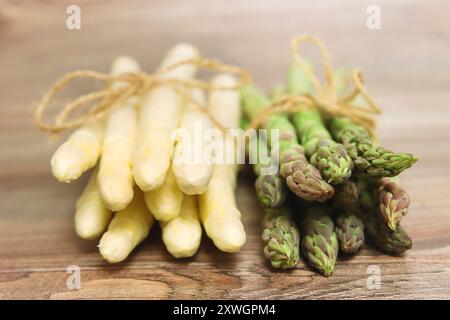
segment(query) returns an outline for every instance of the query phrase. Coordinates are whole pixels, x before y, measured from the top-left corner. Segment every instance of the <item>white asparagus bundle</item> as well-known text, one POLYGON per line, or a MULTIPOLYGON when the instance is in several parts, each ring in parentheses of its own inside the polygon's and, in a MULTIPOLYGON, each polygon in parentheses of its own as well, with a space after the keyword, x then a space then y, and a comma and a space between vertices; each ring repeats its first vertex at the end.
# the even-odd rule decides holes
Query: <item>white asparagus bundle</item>
MULTIPOLYGON (((148 191, 156 189, 162 185, 170 165, 174 144, 172 137, 174 130, 178 127, 181 113, 181 97, 171 88, 167 86, 161 86, 153 89, 143 98, 140 117, 137 139, 133 156, 133 172, 134 178, 139 187, 144 191, 148 191)), ((161 66, 162 68, 187 59, 196 58, 199 56, 197 49, 190 45, 186 44, 179 44, 170 51, 161 66)), ((164 74, 161 78, 186 80, 192 78, 197 71, 197 67, 193 65, 183 65, 164 74)))
POLYGON ((101 151, 104 126, 102 121, 97 121, 95 122, 89 123, 75 130, 69 137, 56 151, 52 157, 50 162, 53 175, 59 181, 68 183, 79 178, 87 170, 95 166, 100 155, 101 151))
MULTIPOLYGON (((204 133, 211 128, 211 124, 206 116, 194 106, 192 102, 186 101, 180 127, 180 133, 177 140, 174 151, 172 169, 179 187, 185 194, 192 195, 204 193, 208 185, 211 178, 213 165, 211 159, 205 159, 207 155, 205 151, 208 142, 204 138, 204 133)), ((201 105, 205 105, 206 99, 203 91, 199 89, 193 89, 191 93, 191 98, 201 105)))
MULTIPOLYGON (((221 164, 215 163, 213 170, 213 175, 209 185, 205 193, 199 196, 199 201, 200 217, 207 234, 212 240, 217 248, 226 252, 237 252, 244 244, 246 240, 246 235, 241 220, 241 214, 237 207, 235 195, 235 190, 237 170, 237 164, 221 164)), ((213 90, 210 95, 208 108, 211 114, 226 128, 238 128, 240 116, 240 108, 239 93, 235 90, 213 90)), ((213 86, 232 86, 236 85, 236 80, 233 76, 226 74, 220 74, 214 78, 212 82, 213 86)), ((226 150, 235 150, 234 142, 231 138, 223 141, 226 150)))
POLYGON ((161 221, 169 221, 177 217, 180 213, 183 200, 183 194, 176 184, 175 177, 170 169, 166 176, 164 183, 157 189, 150 191, 144 193, 145 199, 147 206, 152 213, 156 220, 161 221))
POLYGON ((112 217, 112 212, 105 207, 97 185, 97 174, 98 170, 95 170, 91 175, 90 179, 76 203, 76 209, 74 218, 75 224, 75 229, 78 236, 84 239, 91 240, 95 239, 101 236, 106 229, 112 217))
MULTIPOLYGON (((137 126, 137 113, 136 106, 140 100, 136 97, 132 97, 116 108, 107 118, 103 142, 102 154, 99 167, 98 182, 100 192, 107 208, 113 211, 118 211, 124 209, 133 198, 133 191, 134 181, 131 169, 131 154, 136 134, 137 126)), ((113 63, 111 73, 114 75, 131 72, 138 72, 140 68, 137 62, 133 59, 127 56, 118 57, 113 63)), ((113 86, 117 87, 124 84, 114 82, 113 86)))
POLYGON ((161 222, 162 238, 167 250, 176 258, 192 257, 197 252, 201 240, 202 230, 199 219, 197 205, 195 196, 185 195, 183 201, 181 211, 179 216, 167 222, 161 222))
POLYGON ((134 198, 126 208, 116 213, 109 226, 107 231, 102 237, 98 245, 100 253, 105 260, 110 263, 117 263, 125 260, 135 247, 146 238, 154 222, 153 216, 148 209, 144 201, 143 195, 141 191, 137 189, 134 192, 134 198))

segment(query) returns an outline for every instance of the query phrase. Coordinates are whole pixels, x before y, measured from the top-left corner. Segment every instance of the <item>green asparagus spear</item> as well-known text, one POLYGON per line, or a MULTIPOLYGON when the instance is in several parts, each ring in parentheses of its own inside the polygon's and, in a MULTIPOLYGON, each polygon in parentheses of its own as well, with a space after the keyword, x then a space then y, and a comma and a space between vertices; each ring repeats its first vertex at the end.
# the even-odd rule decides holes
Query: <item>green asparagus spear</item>
POLYGON ((401 188, 397 178, 382 178, 379 182, 379 211, 381 216, 384 220, 389 228, 395 231, 400 221, 407 213, 409 208, 410 200, 407 192, 401 188))
POLYGON ((334 230, 334 224, 329 215, 323 207, 315 206, 307 209, 305 216, 302 222, 302 232, 301 230, 302 239, 301 243, 302 251, 310 265, 316 269, 325 276, 330 276, 333 272, 339 248, 337 236, 334 230))
POLYGON ((299 235, 297 227, 292 217, 290 210, 286 207, 279 208, 265 208, 265 214, 263 222, 264 228, 262 235, 262 239, 265 243, 264 252, 265 257, 271 262, 272 267, 284 269, 296 267, 299 257, 299 235))
POLYGON ((332 140, 331 136, 325 127, 320 117, 318 110, 314 109, 310 109, 293 114, 292 117, 293 122, 297 129, 298 133, 301 138, 301 143, 304 147, 310 163, 319 169, 322 175, 327 182, 334 185, 344 182, 350 177, 353 163, 344 146, 332 140))
POLYGON ((346 205, 339 208, 339 211, 335 218, 335 230, 339 244, 341 250, 345 253, 349 254, 353 254, 357 252, 361 247, 364 243, 364 225, 360 218, 358 217, 357 213, 359 210, 356 203, 346 205))
POLYGON ((335 230, 339 243, 340 249, 345 253, 350 254, 354 254, 360 249, 364 242, 364 225, 359 216, 359 207, 358 203, 359 189, 358 184, 351 180, 347 180, 347 181, 339 185, 335 189, 335 195, 333 198, 333 205, 336 211, 336 214, 334 219, 335 223, 335 230))
MULTIPOLYGON (((308 201, 325 201, 333 195, 333 188, 323 180, 318 169, 309 164, 305 156, 303 147, 298 144, 295 129, 285 114, 276 114, 269 117, 264 125, 268 130, 268 141, 271 142, 271 134, 277 130, 279 134, 278 150, 280 157, 280 175, 284 178, 289 189, 298 196, 308 201)), ((243 105, 243 111, 248 118, 252 119, 264 109, 270 103, 262 92, 256 88, 251 86, 246 86, 241 90, 241 94, 243 105)), ((274 148, 274 146, 269 147, 274 148)))
POLYGON ((358 200, 359 193, 360 191, 358 185, 355 181, 351 180, 347 180, 347 181, 335 187, 335 194, 333 198, 333 204, 335 207, 339 207, 339 206, 352 204, 358 200))
MULTIPOLYGON (((343 144, 346 148, 348 153, 353 160, 356 169, 360 172, 372 177, 391 177, 396 176, 406 169, 412 166, 418 160, 415 156, 405 153, 395 153, 382 147, 378 146, 374 143, 366 129, 345 117, 333 117, 329 123, 329 128, 335 140, 343 144)), ((345 70, 341 69, 335 71, 335 83, 336 89, 339 94, 343 94, 348 87, 349 79, 349 73, 345 70)), ((353 103, 360 104, 364 102, 359 95, 353 103)))
POLYGON ((257 152, 257 160, 253 167, 256 176, 255 185, 255 189, 258 200, 266 207, 272 208, 279 207, 284 202, 287 193, 287 189, 282 177, 277 173, 263 174, 263 168, 267 166, 267 167, 272 165, 272 160, 269 154, 269 151, 267 147, 267 143, 263 136, 260 135, 259 138, 254 140, 250 139, 252 143, 256 144, 253 150, 257 152))
POLYGON ((240 128, 245 130, 247 128, 250 126, 250 122, 247 118, 243 117, 241 117, 240 122, 240 128))
POLYGON ((375 145, 366 130, 349 119, 344 117, 335 117, 330 120, 330 129, 335 139, 343 144, 347 149, 348 153, 353 160, 356 168, 361 172, 373 177, 392 177, 397 175, 414 164, 418 159, 412 155, 405 153, 396 153, 375 145))
MULTIPOLYGON (((292 94, 293 93, 311 93, 314 91, 314 87, 305 73, 301 68, 293 64, 290 67, 288 71, 288 76, 287 91, 292 94)), ((314 66, 310 61, 303 59, 305 66, 313 73, 314 66)))
POLYGON ((296 134, 294 128, 285 115, 274 115, 267 122, 268 130, 279 129, 279 137, 280 175, 285 178, 286 183, 290 190, 303 199, 310 201, 316 201, 323 202, 332 197, 334 192, 333 187, 323 180, 320 173, 317 168, 309 164, 305 156, 304 148, 298 144, 296 134))
POLYGON ((278 175, 259 175, 255 181, 255 188, 257 195, 258 200, 266 207, 274 208, 280 206, 284 202, 286 195, 286 191, 284 183, 278 175))
POLYGON ((410 205, 410 200, 407 192, 401 187, 397 178, 388 178, 386 177, 379 180, 379 198, 380 214, 390 229, 395 231, 398 224, 401 220, 407 213, 410 205))
POLYGON ((283 84, 274 85, 270 93, 270 99, 273 100, 279 99, 288 95, 289 93, 288 88, 283 84))
MULTIPOLYGON (((297 112, 292 115, 292 120, 298 132, 301 141, 301 145, 305 148, 306 154, 311 164, 318 168, 325 180, 330 184, 335 185, 344 182, 350 177, 353 163, 345 148, 342 144, 338 143, 333 140, 324 123, 318 110, 311 108, 301 112, 297 112)), ((311 86, 309 81, 298 66, 292 65, 290 69, 288 85, 291 94, 302 93, 311 93, 311 86)), ((313 66, 309 65, 310 69, 313 66)))
MULTIPOLYGON (((268 167, 272 165, 272 160, 270 156, 265 137, 259 134, 259 137, 249 138, 249 143, 246 150, 247 153, 252 152, 254 153, 254 159, 255 163, 252 164, 253 171, 256 176, 255 185, 255 191, 258 199, 261 204, 266 207, 271 207, 271 208, 280 206, 284 201, 288 192, 282 177, 280 177, 278 173, 268 174, 263 174, 262 170, 264 167, 268 167)), ((243 129, 247 129, 251 123, 243 116, 240 121, 240 127, 243 129)))
MULTIPOLYGON (((274 268, 286 269, 295 267, 298 261, 299 255, 299 232, 291 213, 287 207, 279 207, 283 202, 287 193, 285 185, 278 173, 262 175, 262 167, 271 165, 272 160, 268 153, 265 137, 261 134, 258 139, 250 139, 250 150, 256 154, 256 163, 252 166, 257 178, 254 185, 259 202, 264 206, 265 213, 263 221, 263 228, 262 238, 265 243, 264 254, 274 268)), ((245 119, 241 121, 241 128, 247 128, 249 124, 245 119)))
POLYGON ((360 201, 362 209, 361 212, 361 217, 365 225, 368 238, 377 248, 387 253, 394 254, 400 254, 412 247, 412 241, 400 224, 398 225, 395 231, 390 229, 384 222, 379 213, 379 209, 380 205, 377 197, 377 193, 370 184, 364 181, 360 181, 361 188, 360 201))

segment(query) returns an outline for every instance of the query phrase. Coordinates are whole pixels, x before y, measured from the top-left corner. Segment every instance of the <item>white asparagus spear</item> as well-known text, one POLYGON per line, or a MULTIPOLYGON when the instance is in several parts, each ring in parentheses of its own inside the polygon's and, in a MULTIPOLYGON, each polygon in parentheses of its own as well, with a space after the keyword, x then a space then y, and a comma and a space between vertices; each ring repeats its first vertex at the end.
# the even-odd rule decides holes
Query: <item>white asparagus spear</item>
POLYGON ((162 222, 160 223, 162 231, 162 238, 167 250, 175 257, 178 258, 191 257, 197 252, 201 240, 202 230, 199 219, 197 205, 195 196, 184 195, 181 211, 179 216, 167 222, 162 222))
MULTIPOLYGON (((133 198, 133 191, 134 181, 131 169, 131 154, 136 134, 137 126, 137 115, 136 106, 139 101, 137 97, 131 97, 111 113, 107 118, 103 143, 102 154, 99 167, 98 181, 100 192, 107 208, 113 211, 123 210, 133 198)), ((130 72, 138 72, 140 68, 137 62, 132 57, 122 56, 113 61, 111 73, 114 75, 130 72)), ((114 83, 115 88, 123 84, 120 83, 114 83)))
MULTIPOLYGON (((177 93, 171 88, 167 86, 160 86, 152 90, 143 98, 138 131, 137 139, 133 156, 133 172, 134 178, 139 187, 144 191, 154 190, 162 185, 170 165, 174 143, 172 136, 173 131, 178 127, 181 111, 181 99, 177 93)), ((171 49, 161 66, 164 67, 186 59, 195 58, 199 56, 197 49, 190 45, 186 44, 180 44, 171 49)), ((193 77, 196 73, 197 67, 193 65, 185 65, 164 74, 163 78, 176 78, 185 80, 193 77)))
MULTIPOLYGON (((207 234, 213 241, 217 248, 226 252, 237 252, 244 244, 246 240, 246 235, 241 220, 241 214, 237 207, 235 195, 235 190, 237 170, 237 164, 219 164, 215 163, 213 170, 213 175, 209 185, 205 193, 199 196, 199 201, 200 217, 207 234)), ((208 109, 212 115, 226 128, 238 128, 240 116, 240 108, 239 95, 236 90, 217 90, 210 93, 208 109)), ((232 86, 236 84, 236 80, 233 76, 226 74, 220 74, 214 78, 212 82, 213 86, 232 86)), ((228 139, 223 142, 225 146, 225 150, 234 150, 234 143, 232 139, 228 139)))
POLYGON ((134 195, 133 199, 125 209, 117 212, 109 225, 108 230, 102 237, 98 245, 100 253, 105 260, 110 263, 117 263, 125 260, 135 247, 146 238, 154 222, 153 216, 152 215, 145 204, 142 193, 139 189, 134 190, 134 195))
POLYGON ((106 229, 112 217, 112 212, 106 208, 99 192, 97 182, 97 174, 98 170, 95 170, 92 174, 85 188, 76 203, 76 209, 74 218, 75 224, 75 229, 78 236, 84 239, 91 240, 98 238, 106 229))
POLYGON ((183 193, 178 187, 176 183, 175 178, 171 170, 170 170, 166 176, 164 183, 157 189, 150 191, 144 193, 145 199, 147 206, 152 213, 156 220, 161 221, 169 221, 176 217, 180 214, 183 198, 183 193))
MULTIPOLYGON (((180 134, 174 150, 172 169, 179 187, 185 194, 192 195, 204 193, 208 185, 212 175, 212 162, 207 159, 203 159, 206 154, 205 149, 207 146, 207 142, 204 138, 204 133, 211 128, 210 122, 205 115, 196 108, 192 102, 187 101, 185 105, 180 127, 180 134)), ((206 104, 206 98, 203 91, 199 89, 193 89, 191 95, 193 100, 202 105, 206 104)))
POLYGON ((102 121, 91 122, 75 130, 69 137, 56 151, 52 157, 50 162, 53 175, 59 181, 68 183, 80 177, 84 172, 93 167, 94 167, 101 153, 104 126, 102 121))

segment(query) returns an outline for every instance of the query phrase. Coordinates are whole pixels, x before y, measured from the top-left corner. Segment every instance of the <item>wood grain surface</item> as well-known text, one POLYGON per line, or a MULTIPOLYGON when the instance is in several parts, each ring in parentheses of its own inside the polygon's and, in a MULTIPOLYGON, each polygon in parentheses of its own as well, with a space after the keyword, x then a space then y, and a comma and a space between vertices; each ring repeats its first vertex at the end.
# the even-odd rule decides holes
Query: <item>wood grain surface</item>
MULTIPOLYGON (((0 1, 0 299, 7 299, 167 298, 284 299, 403 299, 450 298, 450 54, 450 3, 446 1, 256 1, 154 1, 12 1, 0 1), (74 204, 86 178, 68 185, 56 182, 49 171, 49 158, 57 146, 34 127, 32 117, 33 109, 43 92, 63 73, 77 69, 107 71, 113 58, 120 54, 134 55, 148 72, 153 70, 167 50, 177 42, 184 41, 196 44, 204 55, 247 68, 265 89, 284 80, 289 61, 288 40, 298 33, 314 33, 328 44, 335 65, 363 68, 369 88, 385 110, 380 123, 380 138, 385 147, 417 154, 421 160, 401 177, 412 198, 412 208, 403 223, 414 241, 414 247, 402 257, 389 257, 366 246, 355 258, 338 260, 334 276, 323 278, 301 262, 293 272, 277 272, 270 269, 261 255, 260 226, 261 212, 255 200, 251 181, 245 177, 239 179, 238 198, 249 240, 240 253, 231 255, 219 252, 206 237, 197 255, 193 259, 175 260, 165 251, 157 227, 124 264, 110 265, 103 262, 97 251, 96 243, 77 239, 73 229, 74 204), (82 9, 82 29, 73 31, 66 29, 66 7, 74 2, 82 9), (381 30, 369 30, 366 26, 366 8, 374 2, 380 6, 382 17, 381 30), (77 264, 81 269, 81 290, 68 290, 66 267, 77 264), (369 289, 367 268, 371 265, 380 266, 381 284, 379 289, 369 289)), ((90 84, 80 84, 64 92, 71 98, 89 89, 90 84)))

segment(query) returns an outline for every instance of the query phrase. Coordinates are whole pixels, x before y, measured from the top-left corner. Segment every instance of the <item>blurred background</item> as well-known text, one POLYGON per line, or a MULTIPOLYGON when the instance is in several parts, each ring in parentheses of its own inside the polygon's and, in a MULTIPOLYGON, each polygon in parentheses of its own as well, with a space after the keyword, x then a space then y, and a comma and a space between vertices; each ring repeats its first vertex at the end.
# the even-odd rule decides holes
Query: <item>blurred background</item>
MULTIPOLYGON (((444 297, 449 295, 450 227, 449 207, 450 161, 450 118, 448 102, 450 98, 450 1, 383 0, 298 1, 290 0, 220 0, 40 1, 0 0, 0 204, 0 298, 26 297, 37 298, 73 297, 64 288, 65 267, 72 263, 88 267, 94 297, 106 297, 114 292, 101 291, 104 285, 96 282, 103 278, 137 279, 157 289, 148 290, 146 297, 192 298, 203 295, 214 298, 281 297, 280 288, 269 285, 272 275, 263 264, 260 248, 258 220, 260 213, 253 196, 251 182, 241 182, 239 205, 246 214, 245 221, 249 229, 249 239, 242 255, 232 258, 214 251, 211 245, 203 245, 193 264, 178 264, 165 253, 159 235, 147 243, 129 260, 137 270, 128 272, 120 267, 106 269, 94 246, 76 238, 72 225, 73 205, 85 181, 62 186, 51 177, 49 158, 58 145, 33 126, 33 111, 42 94, 63 74, 78 69, 89 69, 106 72, 115 56, 126 54, 135 57, 148 73, 155 69, 168 49, 180 41, 196 45, 203 55, 248 69, 257 84, 268 90, 273 85, 284 81, 290 61, 289 42, 292 36, 304 33, 316 34, 327 44, 334 66, 363 68, 367 86, 383 109, 379 130, 383 145, 394 150, 407 151, 419 156, 420 161, 403 176, 404 184, 413 199, 410 213, 405 219, 405 225, 415 242, 414 250, 403 260, 380 259, 386 265, 384 271, 400 283, 391 282, 375 293, 365 290, 366 265, 374 262, 371 250, 337 268, 336 277, 308 282, 310 275, 302 269, 283 277, 282 289, 289 297, 306 298, 337 297, 336 292, 343 292, 341 297, 444 297), (69 15, 66 11, 70 5, 78 5, 81 11, 81 29, 69 30, 66 25, 69 15), (376 5, 380 13, 379 30, 368 27, 370 5, 376 5), (197 263, 213 273, 205 278, 199 273, 197 263), (326 282, 335 292, 313 290, 326 282), (212 291, 201 291, 215 283, 222 284, 212 291), (168 270, 166 275, 154 271, 162 266, 168 270), (175 289, 182 282, 186 289, 175 289), (44 279, 62 279, 61 283, 44 279), (301 282, 304 289, 295 288, 301 282), (404 272, 398 273, 399 264, 404 272)), ((73 98, 89 89, 91 84, 81 83, 65 91, 65 96, 73 98)), ((307 46, 303 53, 318 60, 316 51, 307 46)), ((122 285, 134 287, 127 279, 122 285)))

